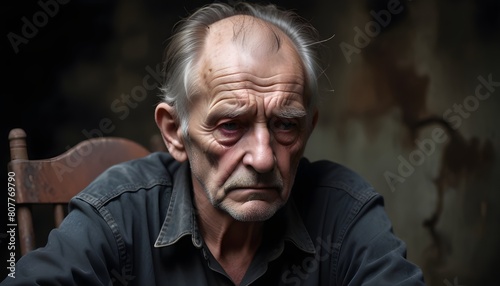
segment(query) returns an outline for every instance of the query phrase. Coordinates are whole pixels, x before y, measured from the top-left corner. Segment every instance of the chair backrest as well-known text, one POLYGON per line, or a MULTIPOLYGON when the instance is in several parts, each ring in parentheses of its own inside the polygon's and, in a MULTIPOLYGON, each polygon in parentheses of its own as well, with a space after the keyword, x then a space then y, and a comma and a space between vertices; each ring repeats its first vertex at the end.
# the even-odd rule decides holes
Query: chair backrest
MULTIPOLYGON (((83 141, 59 156, 43 160, 30 160, 27 155, 26 134, 23 129, 13 129, 9 134, 11 160, 8 165, 9 177, 13 178, 15 187, 15 203, 17 210, 17 226, 19 237, 19 243, 21 256, 35 248, 35 234, 32 217, 31 206, 39 204, 54 204, 54 224, 57 228, 65 216, 65 208, 70 199, 83 189, 94 179, 105 170, 115 164, 149 155, 150 151, 136 142, 124 138, 114 137, 105 137, 88 139, 83 141)), ((9 192, 10 196, 14 192, 9 192)))

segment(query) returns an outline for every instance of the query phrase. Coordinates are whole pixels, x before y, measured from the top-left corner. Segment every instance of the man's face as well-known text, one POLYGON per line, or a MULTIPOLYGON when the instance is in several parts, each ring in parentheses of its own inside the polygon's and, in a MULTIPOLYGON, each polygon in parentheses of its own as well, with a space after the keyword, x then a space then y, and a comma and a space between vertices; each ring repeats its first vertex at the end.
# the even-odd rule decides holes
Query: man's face
POLYGON ((198 67, 198 82, 200 88, 191 105, 188 129, 188 137, 185 141, 187 155, 190 162, 193 178, 194 193, 205 195, 214 207, 227 213, 238 221, 261 221, 270 218, 279 208, 285 204, 290 194, 298 164, 313 126, 311 115, 307 113, 307 102, 304 96, 305 78, 300 60, 290 41, 275 28, 270 27, 247 16, 236 16, 217 22, 210 26, 204 49, 198 67), (278 43, 274 31, 280 38, 278 43), (248 25, 242 28, 241 23, 248 25))

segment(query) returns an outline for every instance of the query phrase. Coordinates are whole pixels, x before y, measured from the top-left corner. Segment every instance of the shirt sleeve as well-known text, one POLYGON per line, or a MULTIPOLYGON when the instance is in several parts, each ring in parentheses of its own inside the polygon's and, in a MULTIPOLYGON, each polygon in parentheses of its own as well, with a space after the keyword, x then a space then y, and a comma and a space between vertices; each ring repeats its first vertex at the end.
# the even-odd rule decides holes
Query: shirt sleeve
POLYGON ((339 264, 337 280, 339 285, 402 285, 406 286, 419 285, 425 285, 423 275, 420 268, 406 258, 406 244, 393 233, 392 225, 385 211, 383 204, 383 198, 380 196, 376 196, 363 207, 356 218, 352 223, 346 235, 342 249, 339 258, 339 264))
POLYGON ((122 272, 119 265, 118 250, 111 230, 108 225, 96 210, 86 203, 81 201, 77 201, 72 204, 72 210, 63 221, 59 228, 52 230, 49 235, 47 243, 44 247, 31 251, 19 259, 16 265, 15 278, 7 276, 4 281, 0 283, 1 286, 14 285, 112 285, 117 279, 112 273, 117 273, 118 277, 122 272))

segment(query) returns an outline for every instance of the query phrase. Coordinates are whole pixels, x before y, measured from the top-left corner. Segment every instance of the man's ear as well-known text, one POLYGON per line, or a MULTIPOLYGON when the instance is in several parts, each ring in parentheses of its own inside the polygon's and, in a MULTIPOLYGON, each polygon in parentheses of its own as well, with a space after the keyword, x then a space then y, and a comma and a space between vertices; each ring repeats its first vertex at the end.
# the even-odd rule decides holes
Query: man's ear
POLYGON ((167 148, 169 152, 177 161, 182 162, 187 160, 187 155, 184 143, 182 129, 179 122, 178 122, 174 108, 166 103, 163 102, 158 104, 155 110, 155 120, 160 131, 163 139, 167 148))

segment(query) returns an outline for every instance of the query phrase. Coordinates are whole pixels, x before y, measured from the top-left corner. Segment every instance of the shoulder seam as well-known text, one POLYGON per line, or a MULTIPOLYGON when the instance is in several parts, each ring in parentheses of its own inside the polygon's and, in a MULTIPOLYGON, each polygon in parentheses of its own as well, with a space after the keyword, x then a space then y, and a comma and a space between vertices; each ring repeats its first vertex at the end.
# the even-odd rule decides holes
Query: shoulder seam
POLYGON ((120 185, 116 187, 112 190, 105 193, 97 196, 93 194, 86 192, 82 192, 76 195, 73 199, 78 199, 84 201, 98 210, 107 204, 111 201, 125 193, 133 193, 145 189, 150 189, 159 186, 172 187, 172 183, 168 178, 163 178, 159 180, 148 184, 132 184, 134 183, 120 185))

